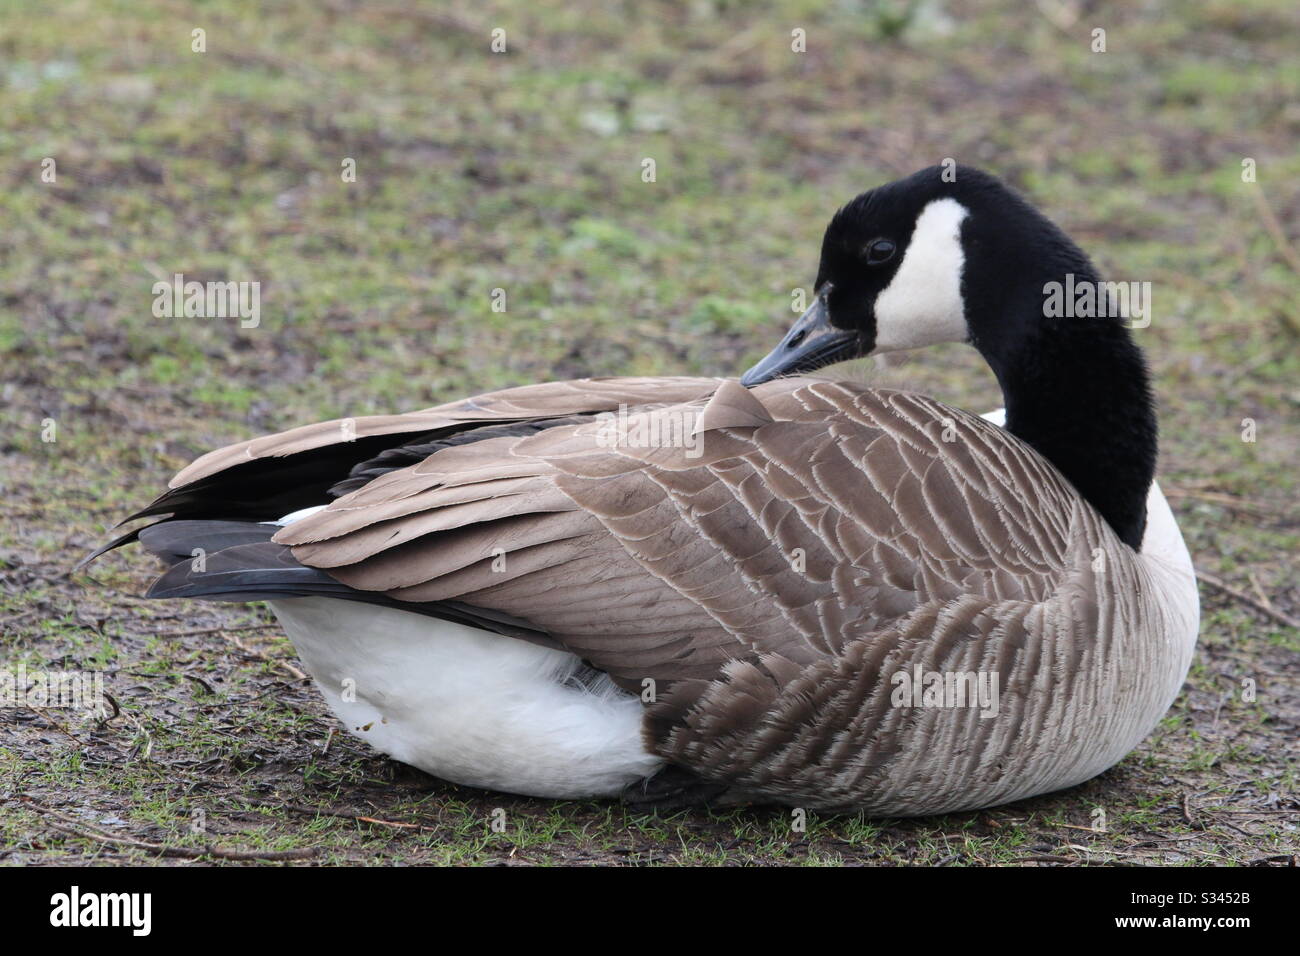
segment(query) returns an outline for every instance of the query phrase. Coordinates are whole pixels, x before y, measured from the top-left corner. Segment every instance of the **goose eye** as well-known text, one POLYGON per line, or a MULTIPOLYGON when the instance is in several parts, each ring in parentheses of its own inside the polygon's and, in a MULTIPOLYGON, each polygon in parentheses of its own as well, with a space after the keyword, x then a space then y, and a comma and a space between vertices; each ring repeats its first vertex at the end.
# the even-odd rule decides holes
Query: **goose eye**
POLYGON ((893 241, 886 239, 878 239, 871 242, 866 248, 866 260, 868 265, 877 265, 885 262, 892 258, 896 250, 896 246, 893 241))

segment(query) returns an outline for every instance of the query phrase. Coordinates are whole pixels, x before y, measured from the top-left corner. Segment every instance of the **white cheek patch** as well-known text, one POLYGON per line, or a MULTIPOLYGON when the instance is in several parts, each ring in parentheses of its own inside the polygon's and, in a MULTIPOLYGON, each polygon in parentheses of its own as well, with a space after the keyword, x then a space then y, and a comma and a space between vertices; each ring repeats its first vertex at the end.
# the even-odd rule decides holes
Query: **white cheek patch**
POLYGON ((964 342, 968 337, 960 286, 964 262, 960 233, 961 224, 969 210, 950 197, 930 202, 919 216, 902 262, 889 285, 877 297, 874 310, 876 319, 876 352, 896 351, 945 342, 964 342))

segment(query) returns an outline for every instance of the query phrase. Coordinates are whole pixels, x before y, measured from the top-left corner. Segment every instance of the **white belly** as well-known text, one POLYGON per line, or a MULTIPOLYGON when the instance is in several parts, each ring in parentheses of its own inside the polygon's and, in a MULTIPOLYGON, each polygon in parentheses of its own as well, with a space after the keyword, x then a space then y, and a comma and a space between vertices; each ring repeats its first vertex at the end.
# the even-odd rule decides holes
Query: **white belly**
POLYGON ((454 783, 548 798, 578 798, 616 795, 627 785, 654 773, 664 762, 644 749, 641 732, 642 704, 603 675, 593 689, 564 682, 581 667, 577 656, 458 624, 398 610, 331 598, 276 599, 269 603, 331 708, 348 730, 389 756, 454 783))

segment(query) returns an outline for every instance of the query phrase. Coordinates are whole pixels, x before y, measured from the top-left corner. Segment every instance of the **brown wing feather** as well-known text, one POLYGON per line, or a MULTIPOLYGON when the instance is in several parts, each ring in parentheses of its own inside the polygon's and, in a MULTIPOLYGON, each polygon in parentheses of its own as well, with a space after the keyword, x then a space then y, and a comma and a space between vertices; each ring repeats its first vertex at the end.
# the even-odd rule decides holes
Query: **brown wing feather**
POLYGON ((317 423, 237 443, 206 453, 173 477, 168 487, 178 488, 252 460, 289 455, 372 436, 424 433, 444 429, 546 418, 643 405, 687 402, 710 396, 721 380, 681 377, 586 379, 530 385, 501 390, 406 414, 357 417, 317 423))

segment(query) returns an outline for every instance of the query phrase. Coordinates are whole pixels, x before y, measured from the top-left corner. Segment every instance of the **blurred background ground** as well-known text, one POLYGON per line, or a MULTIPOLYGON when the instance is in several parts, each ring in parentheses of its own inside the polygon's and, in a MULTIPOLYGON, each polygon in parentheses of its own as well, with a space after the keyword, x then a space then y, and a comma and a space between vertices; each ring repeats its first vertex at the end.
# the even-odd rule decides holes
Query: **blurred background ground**
MULTIPOLYGON (((240 853, 311 862, 618 863, 1293 863, 1297 849, 1297 650, 1296 506, 1300 234, 1300 8, 1288 0, 1159 3, 791 2, 481 3, 9 0, 0 14, 0 665, 103 670, 118 712, 105 723, 64 711, 0 710, 0 863, 222 861, 240 853), (583 375, 739 374, 790 322, 790 290, 812 282, 822 226, 836 206, 867 187, 948 157, 991 169, 1029 194, 1091 253, 1109 277, 1153 282, 1154 323, 1138 334, 1153 366, 1162 414, 1161 478, 1205 583, 1201 642, 1186 689, 1152 738, 1114 769, 1077 789, 992 810, 913 822, 813 817, 802 833, 777 809, 638 817, 613 804, 553 803, 459 789, 383 759, 344 735, 296 670, 291 648, 261 609, 140 601, 153 568, 138 552, 118 553, 71 577, 70 565, 195 454, 232 440, 325 418, 407 410, 506 385, 583 375), (262 321, 154 318, 152 284, 179 271, 191 280, 260 280, 262 321), (491 289, 507 289, 508 312, 490 311, 491 289), (507 53, 490 52, 492 29, 506 30, 507 53), (645 157, 656 160, 657 183, 641 182, 645 157), (206 53, 191 52, 193 29, 206 30, 206 53), (791 52, 793 29, 806 30, 806 53, 791 52), (340 179, 344 159, 356 160, 356 183, 340 179), (1105 29, 1106 53, 1092 52, 1094 28, 1105 29), (1243 160, 1253 159, 1258 183, 1242 182, 1243 160), (55 159, 57 180, 41 181, 44 158, 55 159)), ((954 347, 849 367, 846 374, 981 410, 1000 404, 993 380, 971 350, 954 347)))

